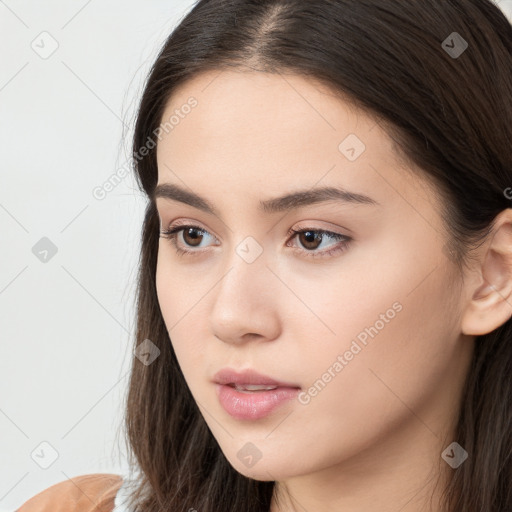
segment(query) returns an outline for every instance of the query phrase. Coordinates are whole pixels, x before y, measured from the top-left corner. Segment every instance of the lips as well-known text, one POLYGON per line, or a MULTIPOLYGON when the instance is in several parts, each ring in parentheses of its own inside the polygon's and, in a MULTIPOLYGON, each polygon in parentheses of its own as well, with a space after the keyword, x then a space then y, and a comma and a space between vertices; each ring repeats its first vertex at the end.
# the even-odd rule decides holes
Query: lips
POLYGON ((249 369, 239 372, 231 368, 224 368, 214 375, 213 380, 215 383, 223 385, 230 385, 240 390, 244 390, 248 392, 252 391, 263 390, 266 386, 268 389, 285 388, 300 388, 299 384, 278 380, 259 373, 254 370, 249 369), (259 386, 257 388, 253 386, 259 386))
POLYGON ((220 404, 229 415, 237 420, 248 421, 254 421, 262 419, 281 409, 288 403, 292 407, 299 392, 299 388, 278 387, 272 390, 260 391, 247 391, 241 392, 229 385, 215 384, 217 396, 220 404))

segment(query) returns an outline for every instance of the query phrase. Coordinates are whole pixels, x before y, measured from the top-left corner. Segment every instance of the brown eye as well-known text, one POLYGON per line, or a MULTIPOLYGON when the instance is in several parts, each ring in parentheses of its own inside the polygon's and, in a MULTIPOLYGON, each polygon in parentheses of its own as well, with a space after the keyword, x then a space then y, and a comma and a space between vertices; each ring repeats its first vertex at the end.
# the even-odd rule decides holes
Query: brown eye
POLYGON ((305 249, 313 250, 318 248, 318 247, 322 241, 323 237, 322 233, 314 231, 303 231, 299 233, 299 240, 302 245, 305 249))
POLYGON ((197 226, 191 225, 178 225, 160 233, 160 236, 170 240, 171 244, 179 255, 201 255, 205 250, 194 250, 200 247, 205 238, 207 239, 212 236, 209 232, 197 226), (180 239, 178 242, 178 235, 180 239))
POLYGON ((290 229, 288 235, 293 235, 292 240, 297 239, 294 249, 309 258, 320 258, 332 256, 347 249, 353 238, 342 234, 320 229, 306 228, 301 230, 290 229), (331 249, 321 251, 317 249, 323 244, 324 240, 328 241, 331 240, 338 243, 331 244, 331 249))
POLYGON ((186 244, 195 247, 200 245, 204 236, 203 231, 193 227, 188 227, 190 228, 183 229, 183 238, 186 244))
MULTIPOLYGON (((302 230, 289 229, 288 236, 293 235, 292 240, 296 238, 298 239, 302 248, 294 247, 294 249, 309 258, 320 258, 332 256, 347 249, 352 239, 352 238, 342 234, 320 229, 307 228, 302 230), (320 251, 317 250, 325 240, 330 240, 338 243, 333 244, 331 249, 320 251)), ((200 256, 205 254, 206 250, 193 250, 200 247, 205 238, 212 237, 210 233, 204 229, 193 225, 179 225, 162 232, 159 236, 169 239, 172 245, 180 256, 190 255, 191 256, 195 255, 200 256), (181 236, 182 240, 178 244, 178 234, 184 232, 181 236)))

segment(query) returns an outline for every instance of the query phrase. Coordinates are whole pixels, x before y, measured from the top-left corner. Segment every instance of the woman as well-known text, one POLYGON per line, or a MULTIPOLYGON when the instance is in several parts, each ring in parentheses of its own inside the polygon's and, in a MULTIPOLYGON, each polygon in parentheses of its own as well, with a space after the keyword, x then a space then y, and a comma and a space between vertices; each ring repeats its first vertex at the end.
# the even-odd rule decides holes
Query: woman
POLYGON ((115 511, 267 511, 321 510, 380 511, 499 512, 512 509, 512 331, 512 144, 512 26, 498 7, 488 0, 317 0, 200 0, 167 39, 148 77, 138 113, 133 142, 134 170, 148 201, 143 228, 139 278, 137 340, 126 410, 126 422, 133 473, 122 488, 120 475, 83 475, 72 487, 64 481, 33 498, 18 511, 49 510, 64 496, 91 498, 79 510, 112 510, 125 496, 127 503, 115 511))

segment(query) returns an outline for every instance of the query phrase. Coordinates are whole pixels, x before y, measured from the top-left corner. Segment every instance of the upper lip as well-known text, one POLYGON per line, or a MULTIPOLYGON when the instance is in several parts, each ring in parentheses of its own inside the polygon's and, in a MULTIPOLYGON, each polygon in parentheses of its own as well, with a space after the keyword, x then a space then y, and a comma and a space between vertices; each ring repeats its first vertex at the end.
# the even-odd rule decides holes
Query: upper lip
POLYGON ((252 369, 248 369, 238 372, 236 370, 229 368, 224 368, 215 374, 213 378, 214 382, 221 384, 233 384, 242 385, 246 384, 257 385, 274 385, 280 387, 300 388, 297 384, 277 380, 259 373, 252 369))

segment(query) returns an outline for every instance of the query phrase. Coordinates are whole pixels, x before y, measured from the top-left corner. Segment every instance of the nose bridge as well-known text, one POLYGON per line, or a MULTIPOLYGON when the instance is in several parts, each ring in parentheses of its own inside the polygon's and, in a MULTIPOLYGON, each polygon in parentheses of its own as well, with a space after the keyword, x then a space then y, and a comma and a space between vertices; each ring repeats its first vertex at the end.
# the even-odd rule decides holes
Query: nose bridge
POLYGON ((219 284, 219 288, 218 299, 220 300, 246 296, 247 300, 265 296, 271 274, 267 266, 267 257, 262 245, 250 236, 242 240, 239 244, 234 247, 233 254, 228 258, 227 265, 229 269, 223 280, 219 284))
POLYGON ((272 281, 272 274, 267 266, 268 261, 261 245, 257 246, 254 240, 245 239, 236 246, 232 255, 227 260, 227 270, 218 285, 211 313, 212 328, 217 337, 225 341, 237 339, 249 332, 259 334, 266 337, 275 335, 271 333, 277 326, 277 298, 272 281))

